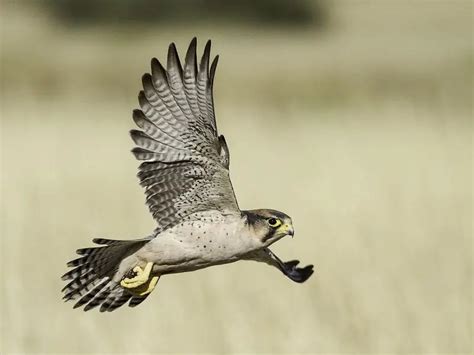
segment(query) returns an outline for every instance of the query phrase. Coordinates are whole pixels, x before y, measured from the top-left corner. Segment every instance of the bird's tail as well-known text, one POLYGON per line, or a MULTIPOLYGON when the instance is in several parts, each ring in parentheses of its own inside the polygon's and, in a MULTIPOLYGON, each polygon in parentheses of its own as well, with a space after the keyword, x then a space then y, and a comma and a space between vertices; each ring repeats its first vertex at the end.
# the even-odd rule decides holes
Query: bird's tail
POLYGON ((100 311, 112 311, 121 306, 129 300, 129 306, 133 307, 139 304, 145 299, 147 295, 141 296, 137 296, 120 286, 117 282, 113 281, 113 276, 117 271, 121 261, 128 256, 134 253, 151 239, 142 239, 125 241, 95 238, 93 242, 101 246, 79 249, 75 252, 82 256, 67 263, 67 266, 74 268, 62 276, 62 280, 71 280, 63 289, 65 301, 74 300, 78 300, 73 307, 76 308, 85 305, 84 311, 87 311, 101 304, 100 311))

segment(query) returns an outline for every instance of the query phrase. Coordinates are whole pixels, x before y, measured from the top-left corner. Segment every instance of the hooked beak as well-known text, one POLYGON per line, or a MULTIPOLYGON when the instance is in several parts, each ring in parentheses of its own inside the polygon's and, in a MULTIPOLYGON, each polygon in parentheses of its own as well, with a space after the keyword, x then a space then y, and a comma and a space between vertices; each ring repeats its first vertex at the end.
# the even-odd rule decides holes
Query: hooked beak
POLYGON ((294 230, 293 226, 289 224, 285 224, 283 227, 284 232, 286 232, 286 234, 292 236, 290 237, 294 237, 294 230))

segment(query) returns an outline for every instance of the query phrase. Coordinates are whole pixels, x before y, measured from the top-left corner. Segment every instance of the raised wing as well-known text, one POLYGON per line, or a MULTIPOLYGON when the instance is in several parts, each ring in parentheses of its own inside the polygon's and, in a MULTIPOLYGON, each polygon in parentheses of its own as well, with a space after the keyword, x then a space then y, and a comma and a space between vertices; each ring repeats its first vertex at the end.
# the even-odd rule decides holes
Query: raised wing
POLYGON ((218 136, 214 110, 212 89, 218 56, 213 61, 209 70, 210 49, 211 41, 207 42, 198 69, 196 55, 196 37, 190 43, 183 68, 180 62, 174 43, 169 46, 166 71, 155 57, 151 62, 151 75, 147 73, 142 77, 143 89, 139 94, 139 103, 142 110, 134 110, 133 118, 140 130, 131 130, 131 136, 137 146, 132 151, 138 160, 144 161, 139 167, 140 184, 145 187, 146 202, 160 230, 176 225, 193 213, 210 210, 217 210, 223 213, 238 213, 239 209, 229 176, 229 153, 224 137, 218 136))

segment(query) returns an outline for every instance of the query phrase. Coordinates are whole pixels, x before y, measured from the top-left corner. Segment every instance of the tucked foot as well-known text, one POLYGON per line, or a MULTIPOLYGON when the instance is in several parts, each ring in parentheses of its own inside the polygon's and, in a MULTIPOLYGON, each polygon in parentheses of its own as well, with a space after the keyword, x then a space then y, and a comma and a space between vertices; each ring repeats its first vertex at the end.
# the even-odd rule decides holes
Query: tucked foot
POLYGON ((122 287, 129 289, 134 289, 145 284, 149 281, 151 271, 153 266, 153 262, 148 262, 144 269, 139 266, 133 267, 133 276, 128 274, 122 279, 120 283, 122 287))
POLYGON ((292 280, 296 282, 301 283, 305 282, 314 272, 313 265, 309 265, 303 268, 297 267, 299 260, 293 260, 286 262, 284 262, 280 259, 271 251, 268 248, 264 250, 273 260, 273 265, 279 268, 282 273, 292 280))
POLYGON ((282 272, 292 280, 299 283, 305 282, 314 272, 313 265, 309 265, 305 267, 301 268, 297 267, 299 260, 293 260, 288 262, 282 263, 282 272))
POLYGON ((148 294, 152 292, 154 289, 159 279, 159 276, 154 276, 149 279, 149 281, 135 288, 129 289, 128 290, 137 296, 143 296, 148 294))

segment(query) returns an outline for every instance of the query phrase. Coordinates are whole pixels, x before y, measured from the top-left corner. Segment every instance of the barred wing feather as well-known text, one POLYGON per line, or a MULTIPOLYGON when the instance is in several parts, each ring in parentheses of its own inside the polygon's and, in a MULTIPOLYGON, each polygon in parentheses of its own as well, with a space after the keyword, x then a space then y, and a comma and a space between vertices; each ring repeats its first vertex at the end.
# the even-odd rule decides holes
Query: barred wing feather
POLYGON ((179 223, 184 219, 194 213, 210 210, 217 210, 223 213, 238 213, 239 209, 229 176, 229 152, 224 137, 218 135, 214 111, 212 88, 218 57, 216 56, 209 69, 210 49, 210 40, 206 45, 198 68, 196 56, 196 37, 189 46, 183 69, 174 44, 169 47, 166 71, 156 57, 151 61, 151 74, 145 74, 142 79, 143 89, 139 94, 140 110, 133 111, 133 119, 140 130, 131 130, 131 136, 136 145, 132 151, 137 159, 143 161, 139 167, 138 176, 146 194, 146 202, 153 216, 158 223, 158 229, 163 230, 179 223))

